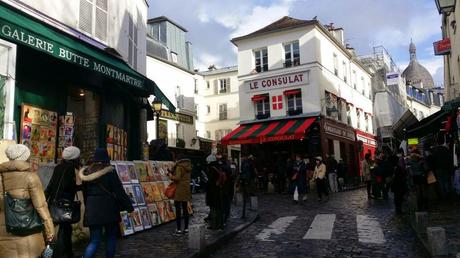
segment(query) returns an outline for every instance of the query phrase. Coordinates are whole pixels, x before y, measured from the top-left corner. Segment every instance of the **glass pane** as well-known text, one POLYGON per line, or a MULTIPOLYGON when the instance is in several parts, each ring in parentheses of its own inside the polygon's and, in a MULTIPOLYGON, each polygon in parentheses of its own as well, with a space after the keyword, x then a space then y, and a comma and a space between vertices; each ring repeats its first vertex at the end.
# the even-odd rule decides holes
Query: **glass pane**
POLYGON ((269 112, 269 101, 263 101, 264 105, 264 106, 265 111, 264 109, 265 112, 263 113, 268 114, 269 112))
POLYGON ((297 42, 295 42, 291 45, 293 45, 293 51, 294 53, 298 53, 299 51, 299 43, 297 42))
POLYGON ((302 99, 300 94, 299 94, 297 95, 296 96, 296 109, 301 109, 302 107, 302 99))

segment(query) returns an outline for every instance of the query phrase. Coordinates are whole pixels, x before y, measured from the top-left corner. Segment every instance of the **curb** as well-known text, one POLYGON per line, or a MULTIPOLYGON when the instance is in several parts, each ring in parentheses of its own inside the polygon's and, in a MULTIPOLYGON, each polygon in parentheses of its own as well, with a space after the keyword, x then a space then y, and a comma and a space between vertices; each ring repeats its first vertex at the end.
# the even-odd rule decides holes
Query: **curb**
POLYGON ((212 252, 214 252, 233 238, 239 233, 251 225, 255 222, 260 218, 258 212, 257 214, 244 223, 243 223, 220 236, 210 241, 207 241, 206 246, 201 250, 195 250, 189 249, 184 253, 176 257, 200 258, 205 257, 209 257, 212 252))

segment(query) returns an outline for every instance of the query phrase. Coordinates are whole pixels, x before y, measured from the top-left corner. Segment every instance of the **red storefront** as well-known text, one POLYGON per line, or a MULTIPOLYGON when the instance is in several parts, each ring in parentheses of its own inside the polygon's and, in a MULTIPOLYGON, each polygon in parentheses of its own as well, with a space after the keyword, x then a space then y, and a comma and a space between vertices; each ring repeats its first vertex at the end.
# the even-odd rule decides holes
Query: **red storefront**
POLYGON ((360 162, 359 169, 359 174, 362 175, 361 167, 361 163, 364 158, 365 154, 370 153, 372 158, 374 158, 375 152, 377 147, 375 137, 374 135, 358 130, 355 130, 357 143, 359 154, 359 164, 360 162))

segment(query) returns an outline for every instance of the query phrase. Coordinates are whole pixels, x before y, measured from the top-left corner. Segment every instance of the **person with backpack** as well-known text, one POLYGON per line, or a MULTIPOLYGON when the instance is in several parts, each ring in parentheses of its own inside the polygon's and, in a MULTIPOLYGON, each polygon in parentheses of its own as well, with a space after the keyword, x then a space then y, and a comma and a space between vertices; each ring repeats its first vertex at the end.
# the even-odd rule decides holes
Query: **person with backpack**
POLYGON ((106 243, 106 257, 111 258, 115 257, 117 236, 119 231, 120 211, 126 211, 130 213, 134 211, 131 201, 124 189, 114 167, 110 165, 110 159, 106 148, 96 148, 93 162, 90 166, 79 170, 79 176, 82 181, 82 185, 85 207, 85 211, 83 223, 90 231, 90 240, 83 257, 86 258, 94 258, 98 248, 102 240, 103 231, 105 231, 106 243))
MULTIPOLYGON (((50 181, 45 191, 45 194, 48 200, 66 200, 66 202, 70 203, 74 201, 77 191, 81 189, 81 186, 77 186, 76 181, 76 174, 80 167, 80 149, 73 146, 71 146, 64 149, 62 153, 62 163, 56 166, 50 181)), ((72 227, 71 223, 60 223, 56 243, 56 247, 54 250, 53 257, 63 257, 73 258, 74 256, 72 246, 72 227)))

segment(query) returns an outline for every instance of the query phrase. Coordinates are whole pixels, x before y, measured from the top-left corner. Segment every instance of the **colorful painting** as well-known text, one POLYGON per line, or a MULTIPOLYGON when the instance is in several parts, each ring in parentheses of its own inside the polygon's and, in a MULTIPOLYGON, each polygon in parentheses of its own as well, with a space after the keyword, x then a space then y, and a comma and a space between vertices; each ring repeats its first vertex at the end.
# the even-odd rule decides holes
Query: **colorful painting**
POLYGON ((159 225, 162 223, 155 203, 147 205, 149 213, 151 220, 152 226, 159 225))
POLYGON ((158 202, 156 202, 156 206, 157 206, 158 213, 162 222, 164 223, 169 221, 169 217, 168 219, 165 203, 162 201, 158 202))
POLYGON ((121 212, 120 211, 121 220, 120 224, 121 228, 121 232, 123 236, 125 236, 130 235, 134 233, 134 229, 133 220, 131 216, 125 211, 121 212))
POLYGON ((140 184, 134 184, 133 186, 134 192, 134 196, 138 205, 145 205, 145 201, 143 193, 143 190, 140 184))
POLYGON ((143 189, 144 195, 145 200, 147 204, 151 204, 154 203, 155 199, 153 190, 152 185, 152 183, 148 182, 142 182, 141 184, 143 189))
POLYGON ((148 229, 152 227, 152 225, 148 209, 146 206, 142 206, 144 207, 140 207, 140 213, 142 221, 142 223, 144 227, 144 229, 148 229))
POLYGON ((126 162, 127 167, 128 165, 128 170, 130 178, 132 183, 139 183, 139 181, 134 164, 135 163, 130 162, 126 162))
POLYGON ((145 230, 142 224, 142 220, 139 208, 135 208, 132 214, 134 223, 134 231, 137 232, 145 230))
POLYGON ((165 201, 166 207, 167 217, 168 215, 169 220, 173 220, 176 219, 176 215, 175 210, 174 201, 170 200, 169 201, 165 201))
POLYGON ((154 199, 156 201, 160 201, 162 200, 162 196, 160 192, 158 187, 158 183, 152 183, 151 185, 153 193, 154 199))
POLYGON ((165 185, 165 182, 158 182, 157 185, 158 190, 160 193, 161 198, 162 200, 166 200, 169 198, 164 195, 164 192, 166 188, 168 184, 169 185, 170 184, 166 182, 167 185, 165 185))
POLYGON ((116 168, 118 175, 120 179, 123 184, 127 184, 131 183, 130 175, 129 174, 129 170, 128 166, 125 163, 119 162, 116 163, 116 168))
POLYGON ((133 185, 123 185, 123 187, 126 193, 130 199, 132 203, 133 206, 136 206, 137 204, 136 198, 135 197, 133 185))
POLYGON ((139 178, 139 181, 144 182, 145 182, 149 181, 149 177, 146 166, 146 163, 142 161, 134 161, 135 168, 139 178))

